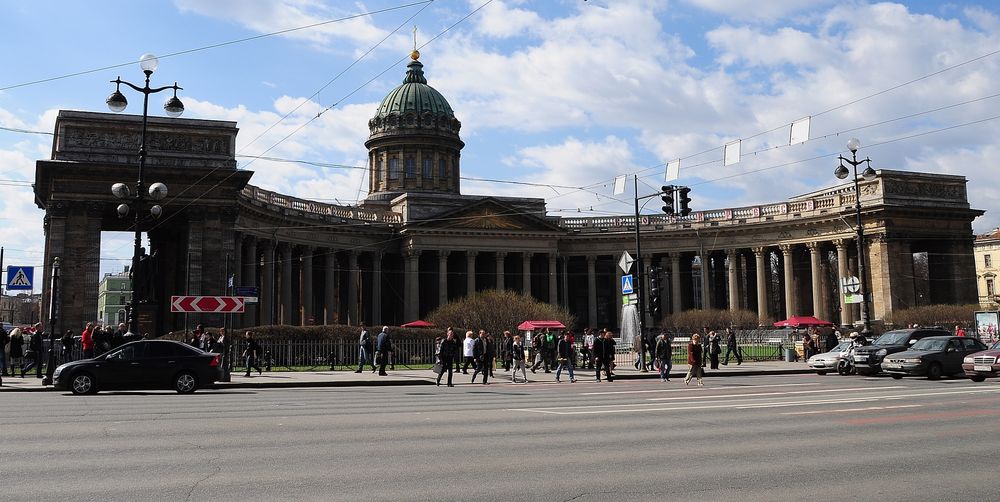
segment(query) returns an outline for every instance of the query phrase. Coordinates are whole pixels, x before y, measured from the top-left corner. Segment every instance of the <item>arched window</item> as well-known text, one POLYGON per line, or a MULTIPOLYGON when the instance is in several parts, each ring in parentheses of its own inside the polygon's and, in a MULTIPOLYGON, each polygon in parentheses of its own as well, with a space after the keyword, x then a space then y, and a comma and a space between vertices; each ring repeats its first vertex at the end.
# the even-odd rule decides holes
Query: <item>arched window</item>
POLYGON ((378 158, 376 162, 376 176, 378 181, 381 182, 385 180, 386 175, 384 169, 384 164, 382 158, 378 158))
POLYGON ((433 173, 433 163, 432 159, 428 157, 424 157, 422 160, 422 177, 426 180, 431 180, 433 173))
POLYGON ((411 156, 406 158, 406 178, 416 178, 416 163, 415 158, 411 156))
POLYGON ((399 179, 399 167, 398 158, 393 157, 389 159, 389 171, 388 175, 390 180, 395 180, 399 179))
POLYGON ((446 160, 442 158, 443 159, 439 159, 439 178, 443 179, 447 177, 447 164, 446 160))

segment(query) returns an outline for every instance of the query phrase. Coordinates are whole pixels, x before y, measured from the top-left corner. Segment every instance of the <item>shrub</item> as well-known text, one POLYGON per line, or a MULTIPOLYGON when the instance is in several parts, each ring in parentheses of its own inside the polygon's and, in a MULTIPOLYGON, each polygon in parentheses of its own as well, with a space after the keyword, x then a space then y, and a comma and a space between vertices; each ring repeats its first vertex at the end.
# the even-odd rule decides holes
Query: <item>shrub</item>
POLYGON ((566 310, 510 290, 487 290, 470 295, 437 308, 426 317, 428 321, 443 328, 449 326, 459 329, 467 329, 474 330, 483 329, 495 334, 507 330, 514 331, 519 324, 526 320, 558 320, 570 329, 575 325, 575 318, 566 310))
POLYGON ((949 330, 956 325, 960 325, 967 329, 975 326, 975 312, 982 309, 978 304, 958 305, 942 305, 931 305, 893 311, 889 320, 897 327, 903 327, 915 324, 923 326, 940 326, 949 330))
MULTIPOLYGON (((245 331, 251 331, 256 339, 263 341, 300 340, 331 340, 342 339, 355 341, 359 338, 361 328, 357 326, 341 325, 299 326, 281 325, 269 325, 246 328, 232 329, 229 335, 242 340, 245 331)), ((443 328, 404 328, 396 326, 390 326, 390 332, 394 339, 404 339, 408 338, 423 339, 432 339, 436 336, 443 336, 443 328)), ((183 341, 185 334, 182 330, 165 334, 162 338, 183 341)), ((381 330, 381 326, 368 326, 369 332, 375 337, 381 330)), ((218 329, 207 328, 211 333, 216 334, 218 329)))
MULTIPOLYGON (((738 310, 734 311, 728 310, 710 309, 706 310, 689 310, 673 314, 663 320, 663 326, 678 333, 699 331, 703 326, 712 329, 719 329, 727 327, 742 329, 750 329, 757 328, 759 324, 757 313, 747 310, 738 310)), ((766 326, 770 327, 770 321, 766 326)))

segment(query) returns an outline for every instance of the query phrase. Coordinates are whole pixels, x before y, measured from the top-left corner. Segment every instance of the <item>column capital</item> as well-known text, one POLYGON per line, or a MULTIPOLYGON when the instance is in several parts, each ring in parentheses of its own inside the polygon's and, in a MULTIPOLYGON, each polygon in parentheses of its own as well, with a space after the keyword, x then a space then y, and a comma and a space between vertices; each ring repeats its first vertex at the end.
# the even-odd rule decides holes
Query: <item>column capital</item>
POLYGON ((753 252, 756 256, 760 256, 764 254, 768 251, 768 247, 764 246, 759 246, 751 248, 753 252))
POLYGON ((794 244, 779 244, 778 246, 781 251, 783 254, 787 254, 791 252, 793 248, 794 244))
POLYGON ((735 259, 739 251, 738 249, 734 248, 724 249, 727 258, 731 259, 735 259))
POLYGON ((682 253, 678 252, 670 252, 666 254, 671 261, 671 262, 675 262, 679 263, 680 260, 682 256, 682 253))
POLYGON ((474 258, 478 255, 479 251, 475 250, 467 250, 466 253, 467 257, 470 258, 474 258))
POLYGON ((508 253, 505 251, 496 251, 496 258, 499 260, 501 260, 505 258, 508 253))
POLYGON ((838 253, 842 251, 842 250, 846 250, 847 244, 848 239, 836 239, 831 242, 834 244, 838 251, 838 253))
POLYGON ((806 246, 810 252, 814 254, 819 252, 821 248, 822 243, 817 241, 806 242, 806 246))
POLYGON ((533 257, 534 253, 529 251, 523 251, 522 254, 522 259, 526 260, 530 260, 533 257))
POLYGON ((596 255, 586 255, 586 260, 588 264, 588 265, 592 265, 596 263, 598 256, 596 255))
POLYGON ((438 255, 439 260, 447 260, 450 254, 450 250, 439 250, 437 251, 438 255))
MULTIPOLYGON (((409 249, 404 252, 406 258, 411 260, 415 260, 419 258, 423 251, 419 249, 409 249)), ((378 251, 372 253, 375 254, 381 258, 382 252, 378 251)))

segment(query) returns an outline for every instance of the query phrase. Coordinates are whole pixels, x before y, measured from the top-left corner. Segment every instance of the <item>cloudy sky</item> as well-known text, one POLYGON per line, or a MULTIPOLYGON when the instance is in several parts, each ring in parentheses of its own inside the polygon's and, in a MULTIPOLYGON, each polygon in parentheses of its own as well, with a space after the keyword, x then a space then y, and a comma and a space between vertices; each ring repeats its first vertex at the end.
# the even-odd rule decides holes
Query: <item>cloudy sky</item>
MULTIPOLYGON (((874 167, 965 175, 973 207, 988 211, 974 223, 977 234, 1000 225, 997 174, 1000 133, 1000 9, 991 1, 872 3, 863 1, 791 0, 379 0, 357 1, 318 0, 32 1, 0 0, 0 47, 5 47, 0 79, 0 243, 5 249, 5 264, 42 266, 42 212, 33 202, 34 163, 50 155, 54 118, 60 109, 103 111, 115 77, 141 82, 138 56, 149 51, 162 57, 152 85, 181 84, 186 118, 233 120, 240 129, 237 147, 240 167, 255 171, 251 184, 300 197, 349 204, 366 197, 365 170, 253 159, 254 155, 345 166, 365 166, 367 122, 386 93, 401 82, 415 27, 429 84, 443 93, 463 123, 463 193, 543 196, 554 216, 630 215, 632 199, 611 194, 614 176, 639 174, 639 193, 653 193, 663 182, 665 162, 681 158, 680 183, 691 186, 695 210, 772 203, 836 183, 833 170, 848 138, 858 136, 874 167), (789 123, 811 116, 811 140, 789 147, 789 123), (741 139, 743 156, 738 164, 723 166, 723 145, 741 139), (479 181, 474 178, 527 182, 531 186, 479 181)), ((102 235, 102 272, 121 271, 132 251, 128 234, 102 235)), ((140 95, 130 94, 130 113, 137 113, 140 95)), ((162 115, 157 95, 150 113, 162 115)))

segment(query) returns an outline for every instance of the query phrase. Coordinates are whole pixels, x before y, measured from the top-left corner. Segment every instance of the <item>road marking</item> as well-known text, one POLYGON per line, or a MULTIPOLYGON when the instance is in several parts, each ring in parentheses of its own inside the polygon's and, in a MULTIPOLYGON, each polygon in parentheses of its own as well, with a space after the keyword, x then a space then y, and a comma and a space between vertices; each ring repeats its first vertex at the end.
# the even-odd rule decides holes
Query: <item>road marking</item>
POLYGON ((923 405, 898 405, 894 406, 875 406, 860 408, 850 408, 834 410, 817 410, 794 412, 786 412, 780 414, 784 415, 798 415, 821 414, 845 413, 850 412, 873 411, 886 410, 921 407, 923 405))
POLYGON ((873 402, 880 400, 898 400, 917 397, 927 397, 943 395, 979 394, 1000 392, 1000 388, 974 388, 966 387, 967 390, 956 390, 929 392, 918 392, 910 394, 872 395, 867 396, 793 401, 770 401, 745 403, 729 401, 718 404, 701 403, 692 405, 683 405, 652 407, 648 403, 634 404, 579 406, 536 408, 516 408, 507 410, 547 414, 568 415, 626 413, 656 411, 673 411, 719 409, 734 409, 747 410, 783 407, 873 402))
POLYGON ((846 423, 853 425, 868 425, 882 423, 897 423, 917 421, 942 420, 961 418, 965 418, 978 417, 998 414, 1000 411, 992 410, 981 410, 952 411, 932 413, 928 413, 905 415, 895 415, 875 417, 860 418, 847 420, 846 423))
MULTIPOLYGON (((663 389, 647 390, 625 391, 618 391, 596 392, 582 393, 579 395, 605 395, 628 394, 651 393, 683 392, 688 391, 698 391, 698 389, 685 388, 683 389, 663 389)), ((738 386, 728 386, 712 387, 712 389, 735 389, 758 388, 790 387, 797 386, 810 386, 821 385, 816 381, 815 383, 801 383, 779 384, 769 384, 738 386)))
POLYGON ((677 397, 647 398, 647 401, 663 401, 685 399, 697 399, 754 397, 807 394, 812 393, 845 392, 868 391, 878 391, 890 389, 906 389, 906 386, 889 386, 891 387, 873 388, 867 387, 851 388, 829 389, 822 389, 798 391, 776 392, 753 393, 741 394, 709 395, 705 395, 685 397, 677 397))

